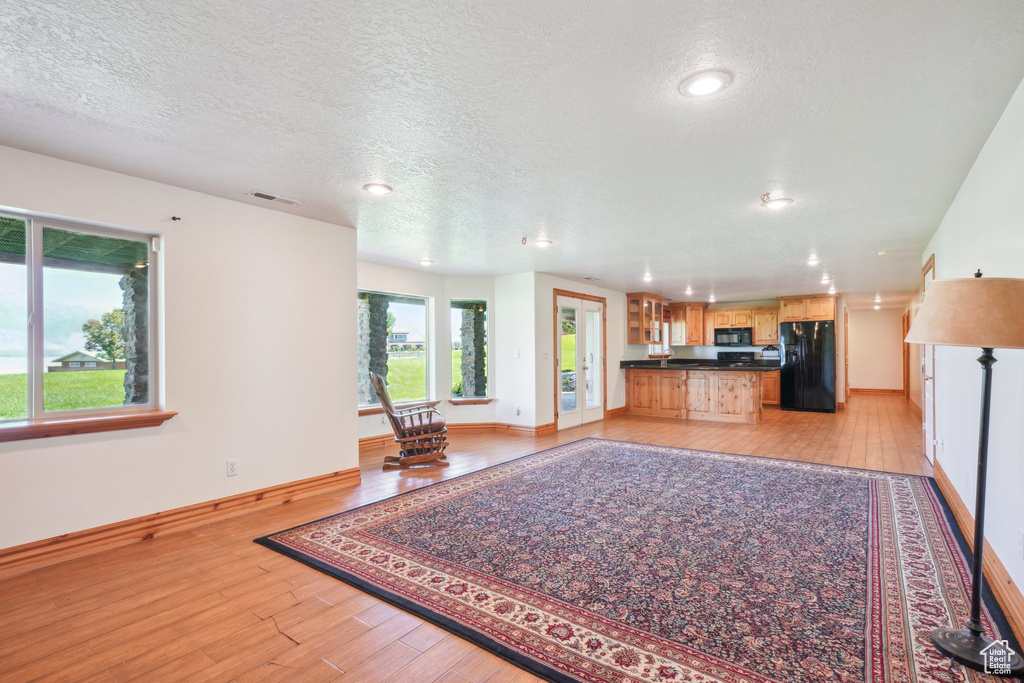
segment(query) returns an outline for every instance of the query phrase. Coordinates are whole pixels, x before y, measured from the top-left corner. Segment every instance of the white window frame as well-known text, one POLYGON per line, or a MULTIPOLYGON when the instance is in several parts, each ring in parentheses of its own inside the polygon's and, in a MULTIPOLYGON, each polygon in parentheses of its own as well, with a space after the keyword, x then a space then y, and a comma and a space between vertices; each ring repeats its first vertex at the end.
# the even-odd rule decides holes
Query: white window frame
POLYGON ((160 235, 133 229, 110 226, 40 213, 3 208, 0 214, 26 222, 26 266, 28 309, 26 324, 28 344, 28 377, 27 418, 0 419, 0 423, 44 421, 64 418, 121 415, 149 412, 159 409, 161 392, 160 331, 158 326, 161 300, 159 286, 161 280, 160 235), (43 232, 44 227, 114 238, 139 241, 147 244, 148 256, 148 280, 149 300, 148 313, 149 361, 148 400, 145 404, 124 405, 56 411, 45 411, 44 405, 43 379, 45 375, 44 341, 43 232))
POLYGON ((87 361, 83 364, 85 368, 96 368, 97 366, 97 362, 95 361, 87 361))
POLYGON ((68 367, 77 368, 81 367, 81 363, 78 361, 69 361, 68 363, 68 367))

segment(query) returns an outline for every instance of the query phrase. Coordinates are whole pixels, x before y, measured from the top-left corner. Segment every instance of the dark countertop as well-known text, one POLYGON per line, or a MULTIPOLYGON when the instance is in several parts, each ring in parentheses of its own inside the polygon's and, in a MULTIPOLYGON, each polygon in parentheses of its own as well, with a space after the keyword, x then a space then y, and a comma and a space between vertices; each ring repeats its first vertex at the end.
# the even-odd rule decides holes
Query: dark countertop
POLYGON ((710 370, 743 371, 751 370, 756 371, 771 371, 780 369, 781 363, 780 359, 758 360, 739 363, 732 361, 724 361, 709 359, 680 359, 676 358, 667 360, 667 366, 662 366, 661 360, 656 359, 634 360, 620 360, 620 368, 682 370, 710 370))

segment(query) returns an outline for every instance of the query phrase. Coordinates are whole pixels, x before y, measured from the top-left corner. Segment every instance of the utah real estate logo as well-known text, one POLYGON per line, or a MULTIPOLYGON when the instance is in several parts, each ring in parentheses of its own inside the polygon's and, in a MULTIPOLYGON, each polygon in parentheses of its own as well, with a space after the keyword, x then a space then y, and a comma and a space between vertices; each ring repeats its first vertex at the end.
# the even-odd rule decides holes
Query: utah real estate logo
POLYGON ((1009 647, 1007 639, 993 642, 981 651, 984 661, 984 673, 991 675, 1009 675, 1011 672, 1011 663, 1016 653, 1009 647))

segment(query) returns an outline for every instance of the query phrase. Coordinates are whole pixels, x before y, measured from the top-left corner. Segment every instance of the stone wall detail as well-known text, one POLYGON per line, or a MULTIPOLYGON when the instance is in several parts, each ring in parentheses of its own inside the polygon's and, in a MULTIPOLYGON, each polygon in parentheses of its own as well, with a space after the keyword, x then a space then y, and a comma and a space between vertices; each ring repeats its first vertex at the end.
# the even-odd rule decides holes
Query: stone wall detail
POLYGON ((487 397, 486 350, 486 305, 482 303, 464 305, 462 309, 460 330, 462 351, 461 364, 462 397, 487 397))
POLYGON ((125 371, 124 386, 125 394, 124 405, 144 404, 149 401, 149 372, 150 364, 148 274, 146 268, 133 268, 118 281, 122 292, 122 308, 124 316, 124 341, 125 371))

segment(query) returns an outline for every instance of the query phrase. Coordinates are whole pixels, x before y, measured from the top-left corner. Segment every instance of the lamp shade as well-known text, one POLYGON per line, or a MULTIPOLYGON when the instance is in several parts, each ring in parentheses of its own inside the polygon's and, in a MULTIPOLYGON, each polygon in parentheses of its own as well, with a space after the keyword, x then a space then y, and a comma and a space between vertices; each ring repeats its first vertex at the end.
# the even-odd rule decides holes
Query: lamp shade
POLYGON ((910 343, 995 348, 1024 348, 1024 279, 996 278, 981 278, 937 280, 930 285, 905 340, 910 343))

